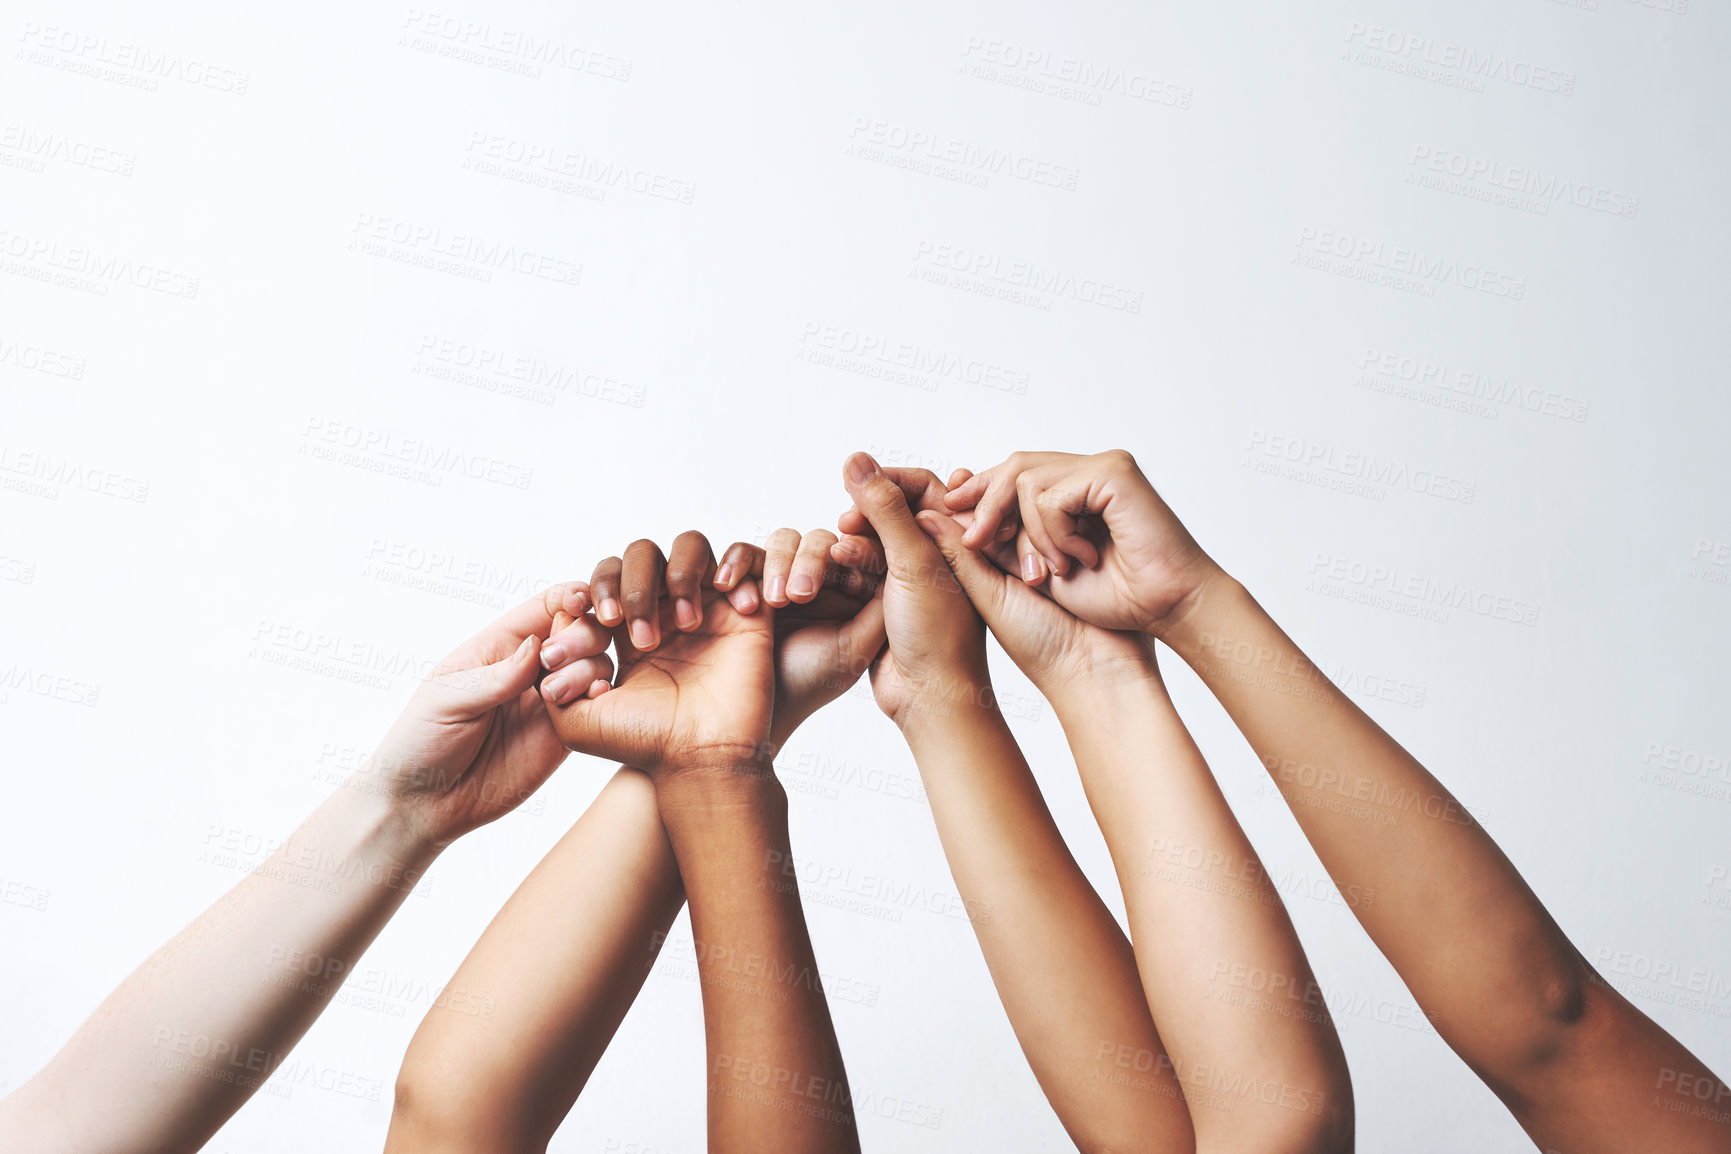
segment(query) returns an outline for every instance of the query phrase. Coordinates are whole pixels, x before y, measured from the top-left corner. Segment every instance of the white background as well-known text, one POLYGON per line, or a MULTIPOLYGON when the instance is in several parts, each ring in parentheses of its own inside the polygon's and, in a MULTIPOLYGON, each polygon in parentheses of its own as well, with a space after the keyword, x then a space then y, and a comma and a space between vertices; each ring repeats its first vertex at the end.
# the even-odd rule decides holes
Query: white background
MULTIPOLYGON (((0 1092, 28 1078, 127 971, 240 877, 210 846, 283 837, 390 723, 413 678, 360 683, 284 665, 274 629, 412 663, 433 659, 548 580, 579 576, 632 539, 699 526, 723 541, 834 522, 845 453, 868 446, 888 463, 983 467, 1017 448, 1130 449, 1201 539, 1351 692, 1472 806, 1590 960, 1716 1069, 1731 1070, 1731 746, 1725 400, 1727 12, 1717 3, 1521 0, 1409 3, 856 6, 824 14, 751 5, 479 4, 417 20, 406 5, 315 2, 292 6, 5 4, 0 82, 0 890, 0 1092), (534 164, 474 162, 527 147, 580 175, 561 190, 534 164), (562 45, 567 61, 511 72, 526 34, 562 45), (575 286, 485 263, 502 249, 579 278, 575 286), (302 450, 366 439, 371 468, 302 450), (390 452, 423 454, 420 479, 378 472, 390 452), (513 364, 554 381, 512 396, 513 364), (979 263, 981 293, 957 286, 951 265, 979 263), (410 263, 456 245, 456 273, 410 263), (1015 298, 1019 265, 1047 280, 1015 298), (1376 281, 1409 260, 1433 273, 1376 281), (960 155, 960 181, 927 153, 960 155)), ((834 908, 875 878, 942 903, 954 891, 924 804, 856 783, 915 773, 903 743, 861 691, 811 721, 784 758, 812 928, 824 969, 876 993, 876 1005, 834 1004, 869 1150, 1067 1149, 1002 1015, 967 921, 889 901, 876 917, 834 908)), ((1173 691, 1291 909, 1348 1048, 1363 1150, 1521 1150, 1525 1139, 1496 1100, 1416 1017, 1405 989, 1342 905, 1247 747, 1185 671, 1173 691)), ((599 788, 606 767, 574 757, 528 807, 450 849, 362 962, 425 987, 443 983, 496 908, 599 788)), ((556 1151, 701 1150, 703 1055, 696 983, 655 976, 553 1146, 556 1151)), ((426 1007, 410 995, 380 1010, 334 1004, 295 1056, 373 1082, 373 1102, 302 1085, 252 1101, 210 1147, 242 1154, 377 1149, 401 1052, 426 1007)), ((1000 661, 1012 722, 1089 877, 1120 907, 1109 863, 1049 709, 1000 661)))

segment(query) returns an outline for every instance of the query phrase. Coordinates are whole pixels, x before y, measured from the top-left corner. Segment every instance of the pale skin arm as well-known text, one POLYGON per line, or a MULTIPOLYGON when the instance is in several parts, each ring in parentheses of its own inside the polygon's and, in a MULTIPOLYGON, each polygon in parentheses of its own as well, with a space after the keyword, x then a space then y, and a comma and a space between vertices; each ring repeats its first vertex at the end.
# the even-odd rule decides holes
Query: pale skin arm
MULTIPOLYGON (((447 986, 461 1011, 436 1007, 428 1013, 404 1057, 387 1151, 542 1152, 577 1098, 645 979, 685 895, 649 777, 622 767, 586 813, 532 872, 489 925, 447 986)), ((778 625, 776 706, 771 739, 778 747, 804 717, 851 686, 882 644, 881 617, 858 575, 827 563, 833 533, 782 530, 771 536, 767 550, 737 543, 724 557, 734 569, 718 576, 737 609, 756 612, 758 577, 777 590, 780 607, 794 606, 778 625), (793 601, 784 596, 790 571, 796 579, 793 601)), ((542 694, 551 703, 574 699, 613 668, 604 655, 611 633, 586 628, 561 615, 543 652, 542 694)), ((642 586, 622 587, 622 568, 608 560, 598 570, 590 594, 620 626, 624 603, 642 604, 642 586)), ((674 601, 699 599, 686 574, 667 575, 655 565, 634 569, 633 580, 651 583, 651 604, 664 583, 674 601)))
POLYGON ((978 477, 958 476, 948 507, 976 511, 968 545, 988 549, 1007 522, 1020 519, 1019 549, 1058 602, 1094 624, 1143 630, 1165 642, 1199 674, 1252 744, 1339 889, 1375 889, 1376 903, 1356 905, 1354 912, 1444 1039, 1499 1096, 1539 1147, 1581 1154, 1645 1149, 1722 1154, 1731 1149, 1731 1127, 1700 1107, 1702 1089, 1722 1114, 1731 1093, 1694 1055, 1602 980, 1565 935, 1501 849, 1443 785, 1329 681, 1245 589, 1201 550, 1126 454, 1022 454, 978 477))
POLYGON ((337 789, 275 853, 122 982, 41 1072, 0 1104, 0 1134, 34 1154, 115 1154, 196 1150, 259 1088, 328 1004, 329 999, 441 849, 457 836, 508 811, 541 784, 566 755, 534 692, 537 640, 549 636, 555 612, 583 613, 588 604, 584 585, 556 587, 508 614, 444 660, 436 677, 421 686, 364 771, 337 789))
MULTIPOLYGON (((1017 744, 995 706, 985 664, 984 629, 944 559, 915 521, 903 492, 862 453, 851 459, 847 487, 888 557, 885 598, 890 650, 873 671, 873 692, 907 739, 923 778, 943 849, 1008 1017, 1036 1077, 1065 1129, 1082 1151, 1187 1151, 1195 1148, 1189 1112, 1141 988, 1130 943, 1069 852, 1017 744)), ((864 563, 876 544, 850 536, 836 559, 864 563)))

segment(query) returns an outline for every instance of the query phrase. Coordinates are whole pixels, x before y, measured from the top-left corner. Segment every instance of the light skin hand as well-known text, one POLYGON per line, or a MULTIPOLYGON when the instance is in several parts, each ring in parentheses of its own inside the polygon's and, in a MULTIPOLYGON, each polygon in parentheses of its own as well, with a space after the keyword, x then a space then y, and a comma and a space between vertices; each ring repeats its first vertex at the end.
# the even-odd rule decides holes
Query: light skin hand
POLYGON ((568 755, 534 689, 539 641, 549 636, 557 613, 583 614, 587 607, 587 587, 577 583, 555 587, 508 613, 448 656, 419 688, 368 764, 328 798, 276 852, 123 981, 41 1072, 0 1103, 0 1131, 23 1148, 69 1154, 195 1151, 256 1091, 307 1030, 440 850, 461 833, 505 814, 537 788, 568 755), (310 981, 303 967, 311 957, 328 980, 310 981))
POLYGON ((1059 604, 1087 622, 1114 630, 1139 630, 1158 634, 1200 596, 1221 572, 1153 488, 1129 454, 1116 450, 1090 456, 1050 453, 1019 453, 978 475, 959 472, 943 502, 952 515, 967 511, 974 515, 963 541, 974 550, 1015 539, 1019 556, 1016 566, 1005 566, 1032 585, 1048 581, 1051 595, 1059 604))
POLYGON ((891 473, 862 453, 847 461, 845 477, 858 519, 841 523, 852 535, 831 549, 835 561, 869 566, 881 548, 886 577, 883 595, 888 648, 873 671, 873 689, 881 708, 902 730, 918 764, 944 851, 1002 1002, 1031 1068, 1068 1133, 1083 1152, 1153 1149, 1181 1154, 1195 1148, 1190 1116, 1141 988, 1129 942, 1073 859, 995 702, 985 665, 985 627, 932 538, 939 516, 928 507, 943 489, 929 474, 891 473))
POLYGON ((440 845, 503 815, 532 794, 564 759, 567 751, 550 723, 534 683, 542 670, 537 655, 553 629, 555 614, 582 617, 591 603, 587 586, 579 582, 553 588, 505 615, 447 656, 416 692, 375 752, 369 772, 377 775, 381 792, 406 806, 419 830, 440 845))

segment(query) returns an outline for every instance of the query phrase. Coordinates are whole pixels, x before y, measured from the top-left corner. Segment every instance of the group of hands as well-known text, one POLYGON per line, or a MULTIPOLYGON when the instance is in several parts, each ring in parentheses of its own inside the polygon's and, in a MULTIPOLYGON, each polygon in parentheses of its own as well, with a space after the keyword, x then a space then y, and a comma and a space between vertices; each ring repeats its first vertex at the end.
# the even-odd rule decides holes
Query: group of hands
POLYGON ((1154 664, 1151 641, 1178 620, 1220 573, 1126 452, 1092 454, 1018 453, 980 474, 958 469, 946 482, 925 469, 882 468, 865 452, 849 456, 842 473, 850 505, 833 531, 778 529, 761 545, 737 542, 717 557, 703 533, 683 532, 666 554, 646 539, 599 563, 590 581, 556 585, 460 646, 418 690, 373 760, 388 779, 383 791, 420 837, 437 846, 500 816, 533 792, 573 750, 638 768, 658 783, 697 778, 716 789, 752 788, 771 776, 774 754, 804 720, 845 692, 867 669, 877 705, 903 730, 968 709, 994 707, 984 644, 987 625, 1022 672, 1048 697, 1082 677, 1148 676, 1154 664))

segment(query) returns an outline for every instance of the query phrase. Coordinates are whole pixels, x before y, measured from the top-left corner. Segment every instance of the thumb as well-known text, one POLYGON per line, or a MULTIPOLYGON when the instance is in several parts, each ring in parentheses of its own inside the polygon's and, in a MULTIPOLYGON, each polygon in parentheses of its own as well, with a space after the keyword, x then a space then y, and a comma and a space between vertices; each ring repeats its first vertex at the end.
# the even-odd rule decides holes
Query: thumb
POLYGON ((844 673, 856 677, 872 663, 887 643, 887 634, 882 593, 872 597, 855 616, 842 625, 838 634, 839 649, 844 673))
POLYGON ((540 671, 537 649, 539 637, 531 635, 525 638, 511 655, 489 665, 452 672, 436 679, 433 683, 440 688, 445 709, 474 718, 514 699, 533 685, 540 671))
POLYGON ((916 524, 937 546, 969 599, 988 626, 994 628, 1006 609, 1012 580, 981 554, 963 544, 963 527, 951 516, 933 511, 923 511, 916 515, 916 524))
POLYGON ((855 452, 844 464, 844 483, 859 512, 864 516, 883 544, 887 556, 894 562, 897 555, 927 549, 925 538, 916 525, 906 497, 900 486, 880 469, 874 458, 863 452, 855 452))

